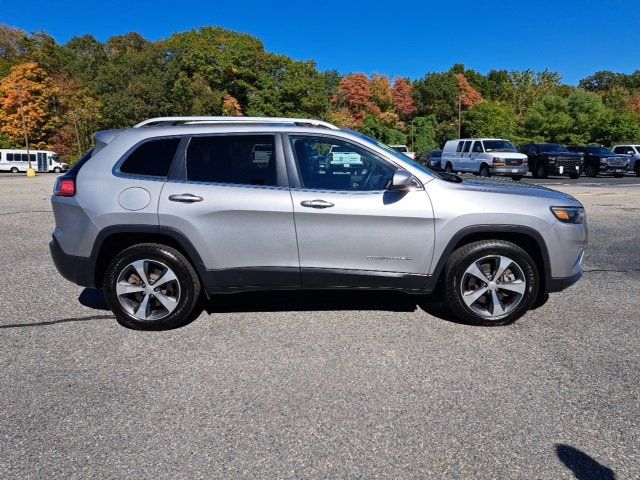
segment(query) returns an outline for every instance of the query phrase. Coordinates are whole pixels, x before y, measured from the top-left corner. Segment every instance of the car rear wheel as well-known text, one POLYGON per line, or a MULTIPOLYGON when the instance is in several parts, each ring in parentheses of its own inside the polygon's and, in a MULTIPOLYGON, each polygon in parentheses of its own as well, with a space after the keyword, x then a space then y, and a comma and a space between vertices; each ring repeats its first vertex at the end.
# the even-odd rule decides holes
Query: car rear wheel
POLYGON ((470 324, 490 326, 506 325, 516 320, 529 310, 536 299, 539 286, 538 271, 531 257, 521 248, 510 242, 499 240, 483 240, 460 247, 449 257, 445 269, 445 280, 444 285, 446 301, 454 314, 461 320, 470 324))
POLYGON ((16 167, 12 167, 10 171, 15 174, 15 173, 19 173, 19 169, 16 167))
POLYGON ((588 177, 595 177, 597 176, 597 172, 595 168, 591 165, 587 165, 585 168, 585 175, 588 177))
POLYGON ((164 245, 150 243, 135 245, 116 255, 107 268, 103 283, 106 300, 119 323, 128 328, 144 330, 163 330, 178 327, 194 319, 200 312, 201 285, 197 274, 190 263, 179 251, 164 245))

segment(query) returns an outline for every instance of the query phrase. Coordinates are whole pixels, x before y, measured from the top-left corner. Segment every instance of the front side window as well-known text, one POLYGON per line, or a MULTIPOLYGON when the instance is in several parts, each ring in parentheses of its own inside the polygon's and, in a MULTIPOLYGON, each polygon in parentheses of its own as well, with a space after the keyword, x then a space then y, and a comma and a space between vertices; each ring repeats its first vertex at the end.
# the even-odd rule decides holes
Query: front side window
POLYGON ((294 153, 297 161, 303 188, 345 191, 374 191, 385 190, 391 182, 396 169, 379 156, 355 144, 334 138, 293 136, 291 140, 294 153))
POLYGON ((180 138, 168 138, 148 141, 138 146, 126 159, 119 168, 120 172, 128 174, 158 177, 165 177, 168 175, 171 165, 180 142, 180 138))
POLYGON ((187 149, 186 166, 186 174, 187 180, 203 182, 269 186, 277 186, 275 145, 273 135, 231 135, 227 136, 196 137, 192 138, 187 149))

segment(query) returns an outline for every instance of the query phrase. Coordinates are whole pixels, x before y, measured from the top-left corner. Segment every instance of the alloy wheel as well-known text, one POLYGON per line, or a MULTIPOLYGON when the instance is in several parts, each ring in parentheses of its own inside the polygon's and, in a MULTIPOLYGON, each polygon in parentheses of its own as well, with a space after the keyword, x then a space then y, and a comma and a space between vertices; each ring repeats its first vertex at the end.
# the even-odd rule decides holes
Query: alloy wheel
POLYGON ((462 299, 469 309, 489 320, 501 318, 515 309, 524 299, 527 287, 527 282, 522 268, 511 258, 501 255, 489 255, 472 262, 464 272, 461 279, 460 288, 462 299))
POLYGON ((172 313, 178 305, 180 298, 180 285, 176 274, 165 264, 156 260, 142 259, 130 263, 120 272, 116 284, 116 293, 119 303, 127 313, 140 320, 151 321, 163 319, 172 313))

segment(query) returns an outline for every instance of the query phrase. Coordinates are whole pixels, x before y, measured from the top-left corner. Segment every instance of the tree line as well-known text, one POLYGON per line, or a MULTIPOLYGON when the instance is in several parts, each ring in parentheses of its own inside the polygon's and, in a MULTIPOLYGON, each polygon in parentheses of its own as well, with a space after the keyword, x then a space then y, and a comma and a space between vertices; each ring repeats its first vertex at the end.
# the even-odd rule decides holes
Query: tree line
POLYGON ((628 75, 603 71, 581 80, 577 87, 563 84, 560 74, 553 72, 491 70, 486 75, 457 64, 448 71, 429 73, 417 80, 358 73, 342 75, 335 71, 319 71, 313 61, 300 61, 266 51, 260 39, 213 26, 175 34, 166 39, 152 42, 133 32, 101 42, 90 35, 75 37, 61 45, 44 32, 29 33, 0 24, 0 147, 23 147, 22 112, 34 147, 53 149, 72 162, 91 146, 94 131, 128 127, 148 117, 182 115, 231 115, 308 117, 328 120, 340 126, 355 129, 385 142, 408 144, 420 153, 442 146, 447 139, 458 137, 458 128, 463 137, 505 137, 519 143, 527 141, 584 144, 640 143, 640 70, 628 75))

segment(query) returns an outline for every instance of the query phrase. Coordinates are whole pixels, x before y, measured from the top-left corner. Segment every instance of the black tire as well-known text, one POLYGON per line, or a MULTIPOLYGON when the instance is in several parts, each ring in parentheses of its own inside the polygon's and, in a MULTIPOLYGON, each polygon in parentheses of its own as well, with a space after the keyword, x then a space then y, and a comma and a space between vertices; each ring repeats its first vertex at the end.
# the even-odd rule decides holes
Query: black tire
POLYGON ((591 165, 587 165, 585 168, 585 176, 590 177, 596 177, 597 175, 597 170, 591 165))
POLYGON ((453 173, 453 171, 452 166, 450 162, 447 162, 444 171, 447 173, 453 173))
POLYGON ((539 275, 537 267, 529 254, 521 248, 511 242, 500 240, 482 240, 465 245, 457 249, 449 258, 445 266, 444 289, 444 296, 447 304, 456 317, 468 324, 487 326, 498 326, 512 323, 523 315, 532 307, 538 295, 539 283, 539 275), (475 262, 494 255, 508 256, 520 268, 523 278, 526 282, 524 293, 517 298, 517 303, 503 314, 492 317, 480 314, 467 305, 463 299, 462 286, 466 270, 475 262))
POLYGON ((103 283, 103 287, 106 301, 120 324, 128 328, 140 330, 167 330, 181 326, 195 319, 202 312, 202 287, 196 271, 188 260, 176 249, 161 244, 147 243, 135 245, 124 250, 113 258, 106 270, 103 283), (163 318, 152 320, 142 320, 134 316, 123 307, 116 293, 116 284, 120 275, 133 261, 147 259, 153 262, 161 262, 174 272, 179 286, 179 294, 176 308, 163 318))
POLYGON ((544 179, 548 177, 548 173, 546 167, 543 162, 540 162, 536 164, 534 172, 534 177, 540 179, 544 179))
POLYGON ((53 171, 53 172, 57 174, 61 173, 61 171, 62 171, 60 167, 55 167, 53 171))
POLYGON ((636 160, 635 171, 636 176, 640 177, 640 160, 636 160))
POLYGON ((10 171, 10 172, 15 174, 18 173, 19 173, 19 169, 16 167, 12 167, 10 171))
POLYGON ((569 176, 570 179, 578 179, 579 177, 579 173, 577 172, 573 173, 570 173, 569 176))
POLYGON ((482 164, 478 173, 481 177, 490 177, 491 175, 491 173, 488 165, 486 164, 482 164))
POLYGON ((520 180, 524 177, 521 175, 513 175, 515 176, 511 176, 511 178, 512 180, 517 182, 522 181, 520 180))

